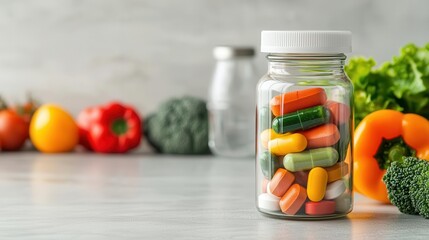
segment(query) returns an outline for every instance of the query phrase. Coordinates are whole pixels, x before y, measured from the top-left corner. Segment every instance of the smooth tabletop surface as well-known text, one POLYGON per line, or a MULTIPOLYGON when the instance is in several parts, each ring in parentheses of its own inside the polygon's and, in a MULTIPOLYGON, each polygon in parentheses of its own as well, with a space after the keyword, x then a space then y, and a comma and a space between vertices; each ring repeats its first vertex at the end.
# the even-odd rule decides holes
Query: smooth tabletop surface
POLYGON ((45 155, 33 152, 0 153, 0 239, 185 239, 429 239, 429 221, 421 217, 402 214, 393 206, 380 204, 356 194, 354 211, 345 218, 333 220, 317 221, 297 221, 273 219, 262 216, 255 208, 254 171, 254 159, 229 159, 211 156, 177 156, 141 154, 117 155, 98 155, 87 153, 79 153, 55 155, 45 155))

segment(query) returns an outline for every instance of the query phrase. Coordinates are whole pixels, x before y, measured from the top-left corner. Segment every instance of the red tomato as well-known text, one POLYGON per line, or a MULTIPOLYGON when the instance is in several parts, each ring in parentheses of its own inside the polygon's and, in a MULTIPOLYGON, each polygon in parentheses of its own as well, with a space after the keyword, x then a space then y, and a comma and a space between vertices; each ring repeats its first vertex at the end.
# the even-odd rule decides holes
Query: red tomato
POLYGON ((14 112, 9 110, 0 111, 0 138, 1 146, 2 150, 7 151, 15 151, 21 149, 27 139, 29 135, 29 125, 24 119, 14 112))
POLYGON ((37 109, 39 107, 37 103, 34 100, 30 99, 29 101, 24 104, 19 104, 11 107, 8 109, 14 112, 20 116, 29 124, 34 113, 37 109))

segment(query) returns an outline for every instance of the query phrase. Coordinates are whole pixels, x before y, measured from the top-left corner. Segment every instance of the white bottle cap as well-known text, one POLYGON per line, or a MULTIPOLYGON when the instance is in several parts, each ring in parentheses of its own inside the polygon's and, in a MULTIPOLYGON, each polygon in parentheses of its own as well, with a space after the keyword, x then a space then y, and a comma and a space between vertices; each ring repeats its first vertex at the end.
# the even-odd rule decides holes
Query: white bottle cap
POLYGON ((351 31, 261 31, 261 52, 270 53, 347 53, 351 52, 351 31))

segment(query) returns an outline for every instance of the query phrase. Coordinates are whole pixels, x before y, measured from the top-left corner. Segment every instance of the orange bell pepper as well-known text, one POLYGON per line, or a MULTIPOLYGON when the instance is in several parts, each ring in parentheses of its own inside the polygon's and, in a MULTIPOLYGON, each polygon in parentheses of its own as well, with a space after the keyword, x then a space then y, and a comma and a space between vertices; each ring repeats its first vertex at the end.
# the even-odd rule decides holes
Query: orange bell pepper
POLYGON ((362 194, 370 198, 386 203, 390 203, 387 196, 387 190, 385 185, 382 180, 387 168, 392 161, 401 161, 402 156, 414 155, 422 159, 429 160, 429 121, 423 117, 416 114, 406 114, 393 110, 379 110, 368 115, 362 120, 355 131, 354 144, 354 188, 362 194))

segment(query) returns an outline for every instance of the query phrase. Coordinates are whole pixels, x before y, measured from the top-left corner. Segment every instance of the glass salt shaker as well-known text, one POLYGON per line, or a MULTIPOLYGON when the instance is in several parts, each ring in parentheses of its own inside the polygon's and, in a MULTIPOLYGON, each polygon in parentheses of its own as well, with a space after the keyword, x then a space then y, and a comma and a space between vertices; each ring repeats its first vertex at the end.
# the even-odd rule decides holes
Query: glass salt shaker
POLYGON ((254 156, 254 142, 255 106, 256 100, 254 92, 258 78, 255 69, 253 60, 255 53, 254 49, 250 47, 219 46, 214 48, 213 55, 217 61, 209 93, 207 106, 209 113, 209 123, 210 127, 209 138, 209 144, 210 148, 214 154, 227 157, 249 157, 254 156))

